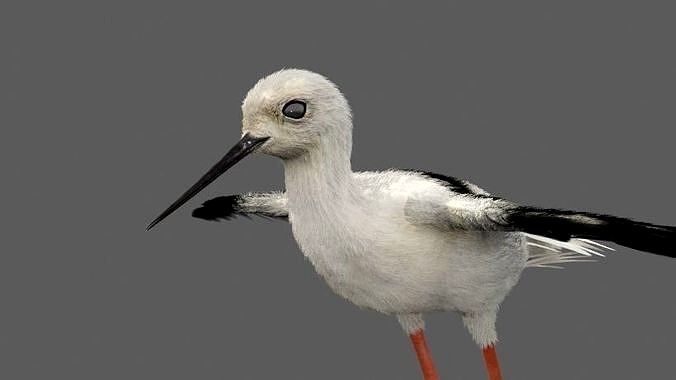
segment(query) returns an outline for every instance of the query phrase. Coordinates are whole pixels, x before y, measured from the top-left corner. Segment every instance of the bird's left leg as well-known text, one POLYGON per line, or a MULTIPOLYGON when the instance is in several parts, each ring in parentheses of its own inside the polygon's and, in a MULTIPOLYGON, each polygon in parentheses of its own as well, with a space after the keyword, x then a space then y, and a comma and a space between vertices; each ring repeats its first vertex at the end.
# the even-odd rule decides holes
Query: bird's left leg
POLYGON ((424 322, 421 314, 404 314, 397 316, 398 320, 405 332, 409 335, 415 350, 423 375, 424 380, 439 380, 439 376, 433 363, 431 353, 425 340, 424 331, 424 322))
POLYGON ((477 344, 481 347, 488 375, 489 380, 502 380, 502 377, 497 356, 495 349, 495 345, 497 341, 497 335, 495 325, 497 310, 492 310, 479 313, 468 313, 463 315, 463 322, 471 334, 477 344))

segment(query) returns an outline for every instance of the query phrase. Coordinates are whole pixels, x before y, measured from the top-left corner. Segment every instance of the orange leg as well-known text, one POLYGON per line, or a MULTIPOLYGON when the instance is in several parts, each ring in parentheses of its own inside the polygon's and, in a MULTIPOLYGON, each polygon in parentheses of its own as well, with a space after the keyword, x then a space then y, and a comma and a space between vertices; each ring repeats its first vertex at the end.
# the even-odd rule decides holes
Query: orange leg
POLYGON ((502 380, 502 377, 495 348, 495 345, 489 345, 483 349, 483 355, 487 370, 488 374, 489 380, 502 380))
POLYGON ((422 328, 410 335, 410 337, 417 355, 420 365, 421 369, 423 373, 424 380, 439 380, 439 377, 435 368, 432 360, 431 353, 426 343, 424 334, 422 328))

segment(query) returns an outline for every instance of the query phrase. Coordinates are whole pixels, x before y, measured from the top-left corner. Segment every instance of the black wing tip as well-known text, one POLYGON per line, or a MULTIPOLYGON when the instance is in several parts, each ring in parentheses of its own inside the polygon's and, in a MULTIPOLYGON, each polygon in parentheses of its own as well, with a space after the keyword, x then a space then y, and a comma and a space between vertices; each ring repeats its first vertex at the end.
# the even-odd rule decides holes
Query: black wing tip
POLYGON ((583 238, 610 241, 622 246, 640 251, 668 257, 676 258, 676 227, 643 222, 621 217, 593 213, 554 209, 542 209, 525 206, 519 206, 508 211, 507 222, 518 230, 552 238, 561 241, 567 241, 572 238, 583 238))
POLYGON ((203 203, 201 207, 193 210, 192 215, 193 217, 209 221, 228 220, 233 218, 239 214, 238 209, 238 205, 242 198, 238 195, 230 195, 226 196, 222 196, 214 198, 203 203))

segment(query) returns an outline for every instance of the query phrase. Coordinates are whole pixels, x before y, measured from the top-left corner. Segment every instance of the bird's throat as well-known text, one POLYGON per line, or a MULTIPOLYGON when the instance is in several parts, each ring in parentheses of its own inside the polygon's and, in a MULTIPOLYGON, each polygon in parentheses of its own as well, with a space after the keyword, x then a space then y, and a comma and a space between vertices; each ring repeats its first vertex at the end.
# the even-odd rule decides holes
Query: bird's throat
POLYGON ((354 201, 354 197, 357 196, 350 160, 351 144, 338 144, 324 143, 303 155, 292 159, 284 160, 285 184, 289 204, 289 208, 292 213, 307 209, 326 209, 338 205, 342 202, 354 201))
POLYGON ((354 189, 353 177, 350 165, 349 158, 333 157, 332 160, 313 152, 291 160, 284 160, 285 185, 290 209, 306 208, 314 206, 327 206, 349 198, 354 189))

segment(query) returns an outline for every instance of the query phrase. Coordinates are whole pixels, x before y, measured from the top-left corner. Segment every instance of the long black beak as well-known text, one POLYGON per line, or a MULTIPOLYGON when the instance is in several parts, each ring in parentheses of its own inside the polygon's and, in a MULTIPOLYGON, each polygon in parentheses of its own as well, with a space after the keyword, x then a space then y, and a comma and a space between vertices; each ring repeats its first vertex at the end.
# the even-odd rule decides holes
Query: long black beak
POLYGON ((150 223, 146 229, 148 231, 176 210, 211 183, 222 174, 246 156, 253 152, 262 144, 270 138, 268 137, 256 137, 250 136, 247 132, 236 145, 231 148, 221 160, 217 163, 191 187, 154 220, 150 223))

